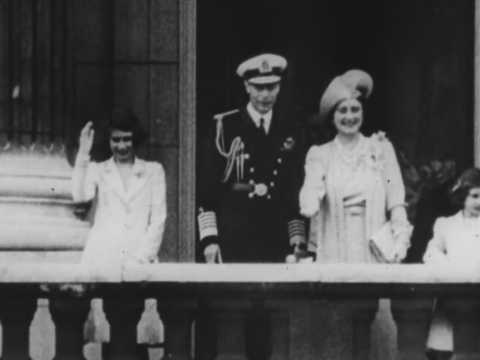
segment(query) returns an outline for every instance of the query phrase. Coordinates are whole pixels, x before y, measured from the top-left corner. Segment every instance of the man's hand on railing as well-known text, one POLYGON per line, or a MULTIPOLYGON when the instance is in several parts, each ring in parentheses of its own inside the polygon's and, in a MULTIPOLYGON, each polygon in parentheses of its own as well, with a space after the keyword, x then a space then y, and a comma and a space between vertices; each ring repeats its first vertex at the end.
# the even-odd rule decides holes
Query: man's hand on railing
POLYGON ((205 258, 207 263, 216 263, 216 262, 218 258, 218 263, 223 263, 220 248, 218 244, 214 243, 212 243, 205 248, 204 252, 205 258))
POLYGON ((314 262, 316 258, 316 254, 313 252, 307 250, 306 244, 302 243, 298 244, 296 244, 292 246, 291 254, 286 257, 286 263, 310 263, 314 262))

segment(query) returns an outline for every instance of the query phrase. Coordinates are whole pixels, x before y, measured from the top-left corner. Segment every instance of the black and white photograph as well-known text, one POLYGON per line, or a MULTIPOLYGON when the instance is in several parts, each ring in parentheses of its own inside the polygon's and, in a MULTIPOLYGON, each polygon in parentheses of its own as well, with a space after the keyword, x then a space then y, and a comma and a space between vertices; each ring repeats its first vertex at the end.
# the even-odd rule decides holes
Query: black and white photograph
POLYGON ((480 360, 480 0, 0 0, 0 358, 10 360, 467 360, 480 360))

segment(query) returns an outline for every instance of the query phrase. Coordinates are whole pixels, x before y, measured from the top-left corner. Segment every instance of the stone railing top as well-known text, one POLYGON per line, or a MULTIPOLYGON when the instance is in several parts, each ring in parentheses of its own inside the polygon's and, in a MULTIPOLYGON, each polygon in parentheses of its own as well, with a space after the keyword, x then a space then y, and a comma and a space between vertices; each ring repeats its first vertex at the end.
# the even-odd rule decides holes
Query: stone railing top
POLYGON ((223 283, 287 283, 310 282, 333 283, 393 283, 397 284, 414 283, 480 283, 480 266, 456 266, 409 265, 333 264, 230 264, 217 265, 182 263, 173 263, 142 265, 130 265, 121 267, 105 266, 88 266, 77 264, 55 264, 14 263, 0 265, 0 283, 22 283, 37 282, 58 283, 73 282, 77 283, 118 282, 140 282, 223 283))
POLYGON ((54 264, 13 263, 0 265, 0 283, 118 283, 145 282, 154 283, 188 283, 195 284, 208 283, 255 284, 272 283, 285 284, 292 283, 347 284, 480 284, 480 265, 474 266, 444 265, 440 266, 424 265, 385 265, 351 264, 238 264, 218 265, 182 263, 169 263, 145 265, 132 265, 120 267, 100 266, 88 266, 76 264, 54 264))

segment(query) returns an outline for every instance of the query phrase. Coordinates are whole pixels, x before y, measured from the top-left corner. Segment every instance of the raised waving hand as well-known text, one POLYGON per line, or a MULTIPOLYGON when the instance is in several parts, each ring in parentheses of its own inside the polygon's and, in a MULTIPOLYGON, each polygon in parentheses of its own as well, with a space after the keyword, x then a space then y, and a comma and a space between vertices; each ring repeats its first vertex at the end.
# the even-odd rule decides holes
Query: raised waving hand
POLYGON ((84 127, 81 131, 79 145, 80 143, 79 153, 83 155, 87 155, 89 154, 93 144, 94 135, 94 131, 92 122, 90 120, 84 127))

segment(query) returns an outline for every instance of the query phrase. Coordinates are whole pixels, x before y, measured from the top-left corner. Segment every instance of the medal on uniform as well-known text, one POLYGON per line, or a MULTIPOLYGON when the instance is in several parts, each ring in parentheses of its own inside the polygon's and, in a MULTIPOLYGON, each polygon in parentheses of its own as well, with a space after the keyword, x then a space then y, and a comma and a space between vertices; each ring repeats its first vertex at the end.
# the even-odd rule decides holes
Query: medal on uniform
POLYGON ((263 196, 267 194, 268 190, 267 186, 265 184, 259 183, 261 184, 255 184, 255 188, 254 191, 257 196, 263 196))

